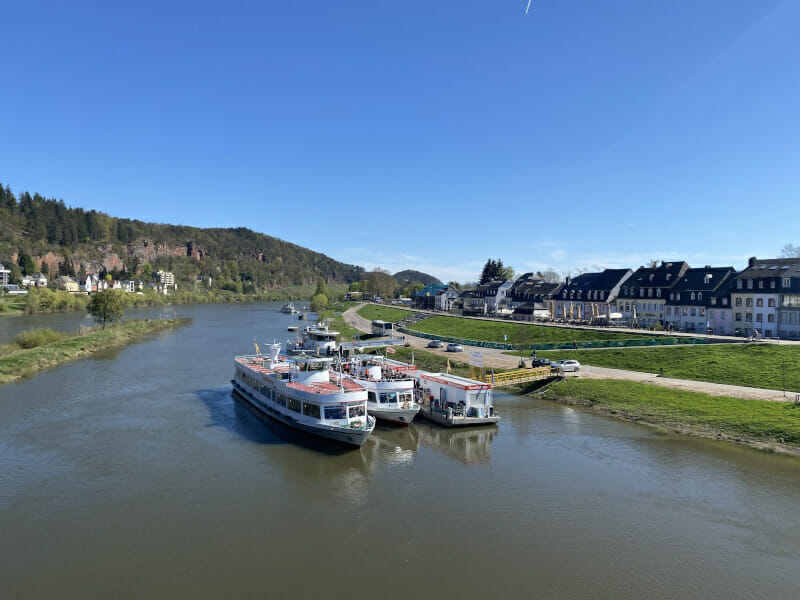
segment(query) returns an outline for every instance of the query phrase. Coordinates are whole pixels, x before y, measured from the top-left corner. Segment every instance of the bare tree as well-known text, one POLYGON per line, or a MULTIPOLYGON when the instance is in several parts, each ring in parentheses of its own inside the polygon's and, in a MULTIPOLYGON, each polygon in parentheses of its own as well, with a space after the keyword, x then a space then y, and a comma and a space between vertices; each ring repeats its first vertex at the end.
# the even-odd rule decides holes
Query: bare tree
POLYGON ((782 247, 780 254, 780 258, 800 258, 800 246, 796 246, 792 244, 788 243, 782 247))

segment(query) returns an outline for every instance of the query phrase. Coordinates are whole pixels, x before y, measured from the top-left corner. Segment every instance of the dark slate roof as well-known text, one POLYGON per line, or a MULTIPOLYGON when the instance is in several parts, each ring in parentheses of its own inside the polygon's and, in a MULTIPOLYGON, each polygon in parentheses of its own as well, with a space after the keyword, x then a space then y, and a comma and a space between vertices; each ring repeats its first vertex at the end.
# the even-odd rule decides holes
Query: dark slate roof
POLYGON ((510 296, 517 301, 522 301, 539 298, 543 299, 549 296, 558 294, 563 284, 559 282, 547 282, 539 280, 525 282, 516 288, 512 287, 510 296))
POLYGON ((772 259, 760 259, 750 258, 748 266, 735 277, 742 279, 771 278, 769 277, 800 277, 800 259, 796 258, 772 259))
POLYGON ((665 288, 670 289, 689 268, 689 265, 684 261, 672 261, 668 262, 662 262, 658 267, 641 267, 634 272, 628 280, 623 283, 623 287, 627 289, 627 294, 625 289, 621 290, 620 296, 628 298, 638 297, 637 289, 642 288, 665 288))
POLYGON ((630 269, 607 269, 601 272, 585 273, 579 275, 567 283, 563 289, 570 291, 575 290, 588 291, 592 290, 603 291, 607 294, 611 292, 631 271, 630 269))
POLYGON ((709 267, 707 268, 690 268, 684 273, 670 290, 671 292, 696 291, 710 292, 715 290, 733 275, 736 273, 734 267, 709 267), (706 275, 712 276, 706 282, 706 275))

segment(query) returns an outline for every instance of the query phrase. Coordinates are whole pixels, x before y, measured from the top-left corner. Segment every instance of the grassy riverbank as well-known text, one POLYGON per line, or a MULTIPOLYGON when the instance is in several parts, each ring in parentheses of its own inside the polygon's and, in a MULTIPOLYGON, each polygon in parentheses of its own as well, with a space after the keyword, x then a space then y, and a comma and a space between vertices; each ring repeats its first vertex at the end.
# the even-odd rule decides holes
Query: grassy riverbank
POLYGON ((491 321, 461 317, 435 316, 413 324, 408 328, 416 331, 454 338, 492 342, 527 345, 543 343, 556 343, 630 339, 640 337, 635 334, 526 324, 517 322, 491 321))
POLYGON ((707 438, 731 441, 767 450, 785 452, 800 456, 800 405, 757 400, 746 400, 671 389, 628 381, 570 379, 550 386, 541 397, 571 405, 585 407, 601 414, 650 425, 673 432, 707 438))
POLYGON ((784 363, 786 391, 800 392, 800 345, 781 345, 761 343, 757 344, 722 344, 695 346, 537 352, 537 356, 555 359, 576 359, 582 364, 659 374, 663 367, 663 376, 676 378, 772 389, 783 389, 784 363))
POLYGON ((381 320, 389 322, 395 322, 410 316, 414 312, 407 310, 379 305, 371 304, 367 304, 356 312, 359 316, 370 321, 375 320, 381 320))
POLYGON ((148 320, 131 320, 102 329, 98 328, 84 329, 71 334, 56 333, 48 330, 35 330, 27 336, 31 338, 42 338, 43 344, 30 348, 24 348, 24 333, 16 338, 20 343, 10 344, 2 347, 3 354, 0 358, 0 384, 30 376, 44 369, 87 356, 99 351, 135 342, 150 334, 170 330, 187 325, 192 319, 178 319, 148 320))

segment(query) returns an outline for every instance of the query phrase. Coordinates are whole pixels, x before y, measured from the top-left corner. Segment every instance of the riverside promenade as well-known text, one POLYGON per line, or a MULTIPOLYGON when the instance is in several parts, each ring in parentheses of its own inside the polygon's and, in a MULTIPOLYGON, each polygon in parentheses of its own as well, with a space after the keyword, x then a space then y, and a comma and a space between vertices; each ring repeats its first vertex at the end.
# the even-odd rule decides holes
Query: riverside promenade
MULTIPOLYGON (((794 401, 795 394, 778 390, 706 382, 693 380, 662 377, 655 373, 642 372, 591 366, 588 370, 584 365, 579 372, 566 374, 566 376, 593 379, 621 379, 676 389, 698 392, 716 396, 783 402, 794 401)), ((486 367, 509 369, 518 368, 519 357, 504 354, 503 350, 488 348, 481 348, 486 367)), ((467 355, 448 353, 443 349, 427 348, 428 339, 405 334, 406 341, 411 347, 423 349, 428 352, 465 362, 469 361, 467 355)), ((347 324, 365 333, 371 333, 371 322, 358 315, 357 311, 366 304, 362 303, 345 311, 342 316, 347 324)), ((630 330, 642 334, 641 330, 630 330)), ((677 345, 674 350, 679 351, 677 345)))

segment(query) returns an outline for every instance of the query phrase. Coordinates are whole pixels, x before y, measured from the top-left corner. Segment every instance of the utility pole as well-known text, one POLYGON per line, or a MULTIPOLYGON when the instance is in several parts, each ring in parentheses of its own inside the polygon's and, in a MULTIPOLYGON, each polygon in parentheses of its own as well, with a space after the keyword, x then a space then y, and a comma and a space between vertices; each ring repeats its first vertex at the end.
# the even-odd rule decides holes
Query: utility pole
POLYGON ((784 362, 780 365, 782 366, 783 378, 783 387, 782 385, 783 393, 784 398, 786 395, 785 373, 786 369, 786 363, 784 362))

